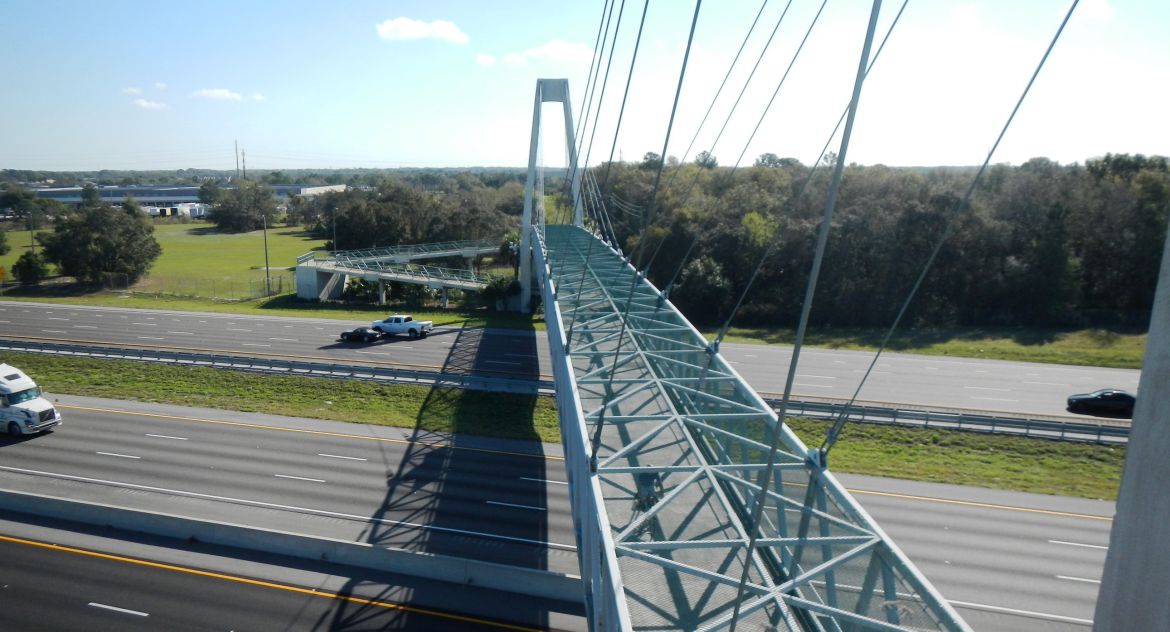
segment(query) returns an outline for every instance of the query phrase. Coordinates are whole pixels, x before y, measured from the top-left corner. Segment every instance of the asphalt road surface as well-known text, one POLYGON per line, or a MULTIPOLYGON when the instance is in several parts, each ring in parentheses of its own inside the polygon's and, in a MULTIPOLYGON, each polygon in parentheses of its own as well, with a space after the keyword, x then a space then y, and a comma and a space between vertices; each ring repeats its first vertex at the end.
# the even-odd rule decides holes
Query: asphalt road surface
MULTIPOLYGON (((111 343, 124 346, 175 348, 256 355, 292 356, 335 362, 358 362, 454 372, 470 372, 528 378, 550 375, 546 333, 473 328, 439 328, 425 340, 394 338, 370 344, 337 342, 339 332, 368 322, 107 308, 0 302, 0 336, 17 336, 44 340, 111 343)), ((861 401, 1036 415, 1065 415, 1066 396, 1112 386, 1136 392, 1140 371, 1131 370, 884 353, 860 394, 861 401)), ((851 398, 872 358, 873 353, 805 348, 793 391, 800 397, 851 398)), ((792 348, 776 345, 723 344, 720 352, 753 387, 764 393, 781 393, 792 348)))
MULTIPOLYGON (((402 586, 367 577, 314 576, 313 584, 305 585, 214 571, 183 564, 161 563, 134 555, 110 554, 89 547, 63 546, 33 539, 0 535, 0 629, 24 632, 74 630, 102 631, 159 630, 429 630, 444 631, 539 630, 562 626, 551 624, 549 615, 536 613, 524 619, 516 614, 526 609, 523 598, 464 587, 402 586), (497 617, 457 612, 451 607, 466 607, 471 600, 503 614, 497 617), (435 601, 438 605, 419 605, 419 601, 435 601), (511 603, 511 613, 500 605, 511 603), (430 592, 425 599, 415 593, 430 592)), ((553 615, 554 621, 575 624, 569 629, 584 629, 583 618, 553 615)))
MULTIPOLYGON (((54 433, 25 440, 0 442, 0 486, 123 504, 140 502, 164 512, 205 511, 212 517, 290 531, 358 538, 433 551, 577 572, 560 447, 450 437, 324 421, 60 396, 66 425, 54 433), (387 520, 367 530, 371 517, 387 520)), ((844 482, 872 515, 977 630, 1086 630, 1090 623, 1111 523, 1113 503, 846 475, 844 482)))

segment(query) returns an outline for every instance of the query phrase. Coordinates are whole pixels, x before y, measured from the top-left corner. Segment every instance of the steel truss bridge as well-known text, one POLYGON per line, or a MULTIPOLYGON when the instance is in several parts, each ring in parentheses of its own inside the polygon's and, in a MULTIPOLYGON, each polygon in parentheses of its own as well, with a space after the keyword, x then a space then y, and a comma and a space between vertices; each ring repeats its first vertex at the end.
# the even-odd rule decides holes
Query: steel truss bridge
POLYGON ((359 278, 378 284, 380 302, 385 303, 385 283, 396 282, 421 285, 445 291, 450 288, 471 291, 482 290, 490 280, 489 276, 476 273, 470 264, 476 257, 496 253, 499 247, 499 243, 488 240, 475 240, 403 245, 389 247, 331 252, 326 259, 317 259, 312 252, 298 258, 296 269, 298 298, 325 300, 340 297, 346 278, 359 278), (462 257, 468 260, 468 269, 457 269, 417 263, 422 260, 462 257))
POLYGON ((522 300, 534 281, 544 304, 587 611, 593 630, 810 630, 832 632, 871 630, 968 630, 963 621, 832 474, 673 305, 621 252, 586 228, 578 200, 572 224, 547 224, 543 210, 543 182, 536 167, 542 103, 559 101, 564 107, 574 201, 580 198, 566 80, 538 80, 521 247, 522 300), (766 490, 761 484, 771 456, 774 466, 766 490))

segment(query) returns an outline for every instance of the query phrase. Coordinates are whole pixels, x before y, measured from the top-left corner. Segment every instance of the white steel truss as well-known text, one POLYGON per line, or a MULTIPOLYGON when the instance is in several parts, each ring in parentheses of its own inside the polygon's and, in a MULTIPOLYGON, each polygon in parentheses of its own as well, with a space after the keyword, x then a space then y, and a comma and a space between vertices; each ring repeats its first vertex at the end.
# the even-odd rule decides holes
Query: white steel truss
POLYGON ((578 225, 525 226, 544 300, 572 502, 591 626, 596 630, 811 630, 831 632, 870 630, 967 630, 966 625, 827 469, 820 466, 801 442, 673 305, 616 251, 578 225), (755 552, 747 558, 752 508, 763 496, 765 505, 755 552), (760 487, 775 432, 781 448, 767 491, 760 487), (731 621, 738 586, 746 565, 747 579, 738 622, 731 621))

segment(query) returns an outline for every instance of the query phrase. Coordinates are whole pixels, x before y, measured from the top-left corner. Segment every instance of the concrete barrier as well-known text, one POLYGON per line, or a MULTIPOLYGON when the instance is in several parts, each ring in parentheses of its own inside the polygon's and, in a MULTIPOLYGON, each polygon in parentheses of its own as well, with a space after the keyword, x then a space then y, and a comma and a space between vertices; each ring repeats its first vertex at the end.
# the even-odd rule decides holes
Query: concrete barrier
POLYGON ((581 580, 576 576, 441 555, 422 553, 361 543, 259 528, 161 513, 154 513, 108 505, 0 489, 0 510, 29 514, 142 533, 264 552, 299 558, 333 562, 357 567, 503 591, 536 597, 579 603, 583 600, 581 580))

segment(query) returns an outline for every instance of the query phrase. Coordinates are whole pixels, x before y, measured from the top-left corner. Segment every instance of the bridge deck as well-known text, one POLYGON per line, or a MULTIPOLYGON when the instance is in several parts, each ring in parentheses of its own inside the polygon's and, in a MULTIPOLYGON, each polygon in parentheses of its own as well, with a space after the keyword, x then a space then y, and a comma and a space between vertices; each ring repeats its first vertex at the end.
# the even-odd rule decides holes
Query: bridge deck
POLYGON ((747 566, 747 582, 738 623, 742 630, 965 630, 966 626, 830 473, 809 463, 805 446, 742 379, 672 305, 613 250, 579 227, 548 225, 543 236, 535 229, 537 268, 545 295, 549 332, 581 558, 595 625, 612 629, 724 629, 730 624, 741 574, 747 566), (760 482, 776 433, 781 448, 760 521, 758 546, 750 559, 746 554, 752 510, 762 492, 760 482), (590 468, 590 447, 599 436, 595 467, 590 468))

